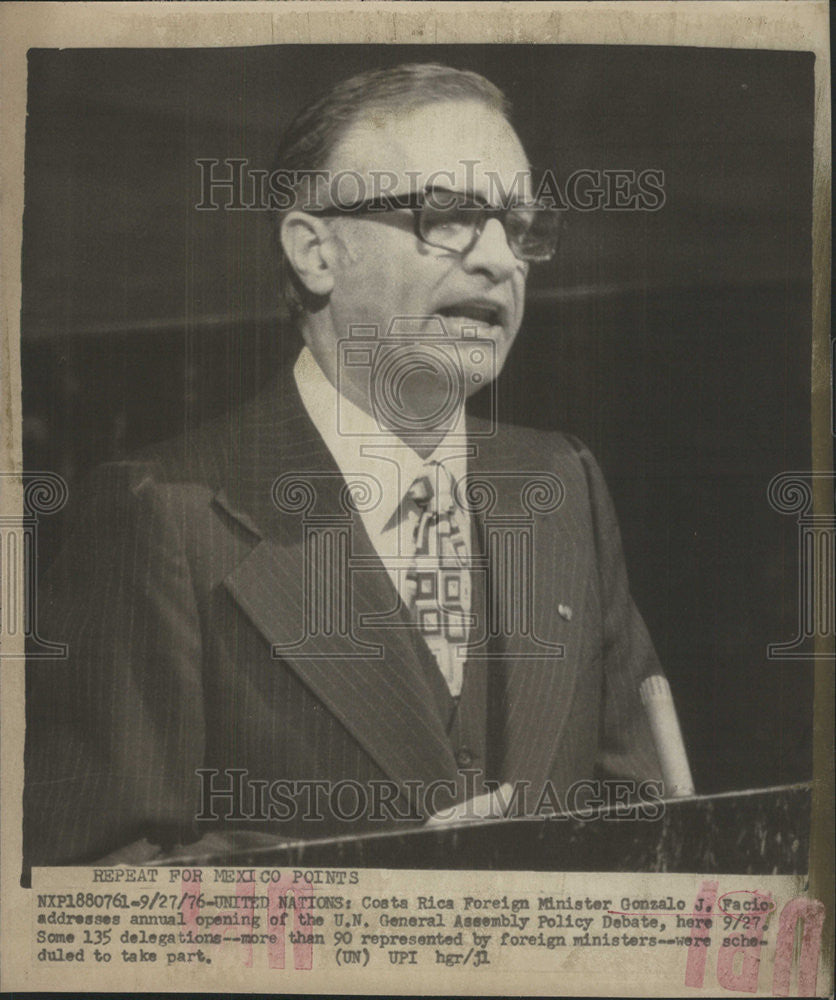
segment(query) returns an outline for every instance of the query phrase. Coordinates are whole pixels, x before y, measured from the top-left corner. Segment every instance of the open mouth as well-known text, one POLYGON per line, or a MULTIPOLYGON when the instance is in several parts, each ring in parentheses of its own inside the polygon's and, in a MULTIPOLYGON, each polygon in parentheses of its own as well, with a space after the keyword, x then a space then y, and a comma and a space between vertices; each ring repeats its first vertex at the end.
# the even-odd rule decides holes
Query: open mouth
POLYGON ((463 302, 441 308, 437 311, 441 317, 453 319, 465 322, 471 322, 477 325, 488 326, 494 326, 501 325, 503 317, 500 307, 487 304, 468 302, 463 302))

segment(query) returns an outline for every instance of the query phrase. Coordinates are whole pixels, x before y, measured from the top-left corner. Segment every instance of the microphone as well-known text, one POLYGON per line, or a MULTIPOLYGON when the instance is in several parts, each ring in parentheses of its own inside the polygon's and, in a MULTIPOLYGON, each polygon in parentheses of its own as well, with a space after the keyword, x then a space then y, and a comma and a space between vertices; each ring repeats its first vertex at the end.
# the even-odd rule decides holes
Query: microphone
POLYGON ((653 675, 646 678, 640 686, 639 691, 649 722, 661 767, 666 796, 672 798, 691 796, 696 794, 669 683, 663 675, 653 675))

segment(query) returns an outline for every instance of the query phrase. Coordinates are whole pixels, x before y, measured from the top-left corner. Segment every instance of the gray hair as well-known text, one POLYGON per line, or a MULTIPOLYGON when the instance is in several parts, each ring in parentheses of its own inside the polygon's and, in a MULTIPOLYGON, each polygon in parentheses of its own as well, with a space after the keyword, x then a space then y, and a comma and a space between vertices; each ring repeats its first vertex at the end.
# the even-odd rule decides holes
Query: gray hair
MULTIPOLYGON (((332 154, 351 127, 374 112, 408 112, 434 103, 469 100, 480 102, 509 120, 511 110, 509 101, 497 87, 478 73, 433 63, 420 64, 404 64, 389 68, 365 72, 340 82, 325 94, 304 108, 292 121, 281 138, 275 161, 275 171, 288 175, 326 169, 332 154)), ((281 288, 292 316, 296 319, 304 308, 307 292, 286 259, 279 239, 281 288)), ((277 234, 284 213, 276 212, 277 234)))

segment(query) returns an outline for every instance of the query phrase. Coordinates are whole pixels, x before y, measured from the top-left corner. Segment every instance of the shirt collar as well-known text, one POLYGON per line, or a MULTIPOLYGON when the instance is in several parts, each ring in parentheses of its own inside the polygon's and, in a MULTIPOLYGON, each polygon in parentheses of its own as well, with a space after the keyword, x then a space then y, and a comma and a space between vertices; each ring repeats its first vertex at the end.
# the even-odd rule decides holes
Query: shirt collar
POLYGON ((339 393, 325 375, 310 350, 305 345, 294 366, 294 377, 305 409, 335 460, 344 477, 364 473, 376 476, 384 485, 384 502, 362 514, 369 533, 381 533, 415 479, 424 474, 426 464, 433 461, 442 462, 456 482, 461 482, 467 473, 464 407, 462 407, 455 423, 431 456, 425 460, 393 433, 382 429, 374 418, 339 393), (399 478, 394 464, 378 456, 384 453, 391 456, 400 471, 399 478))

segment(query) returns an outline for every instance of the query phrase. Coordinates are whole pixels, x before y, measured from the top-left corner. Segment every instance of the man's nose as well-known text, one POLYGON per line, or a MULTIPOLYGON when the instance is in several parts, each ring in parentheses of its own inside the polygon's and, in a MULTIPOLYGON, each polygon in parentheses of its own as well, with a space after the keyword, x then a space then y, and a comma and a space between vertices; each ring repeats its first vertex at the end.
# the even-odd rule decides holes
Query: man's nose
POLYGON ((498 282, 507 279, 518 269, 524 267, 524 263, 515 256, 509 245, 504 227, 498 218, 488 220, 476 241, 462 259, 463 268, 469 272, 482 271, 498 282))

